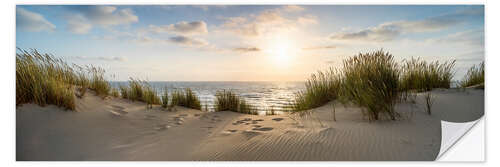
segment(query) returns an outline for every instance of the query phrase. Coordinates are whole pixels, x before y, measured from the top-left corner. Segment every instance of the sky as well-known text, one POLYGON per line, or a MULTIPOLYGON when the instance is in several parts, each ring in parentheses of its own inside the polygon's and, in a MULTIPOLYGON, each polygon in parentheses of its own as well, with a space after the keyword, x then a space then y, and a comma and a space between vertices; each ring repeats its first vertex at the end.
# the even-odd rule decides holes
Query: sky
POLYGON ((89 6, 75 5, 17 5, 16 10, 16 47, 23 49, 36 49, 43 53, 49 53, 70 63, 85 65, 91 64, 105 69, 109 80, 125 81, 130 77, 152 81, 304 81, 314 72, 332 67, 341 67, 344 59, 357 54, 375 51, 382 49, 391 53, 398 62, 412 58, 419 58, 429 61, 445 61, 456 60, 454 79, 461 79, 469 67, 484 61, 484 5, 478 5, 323 5, 133 5, 89 6))

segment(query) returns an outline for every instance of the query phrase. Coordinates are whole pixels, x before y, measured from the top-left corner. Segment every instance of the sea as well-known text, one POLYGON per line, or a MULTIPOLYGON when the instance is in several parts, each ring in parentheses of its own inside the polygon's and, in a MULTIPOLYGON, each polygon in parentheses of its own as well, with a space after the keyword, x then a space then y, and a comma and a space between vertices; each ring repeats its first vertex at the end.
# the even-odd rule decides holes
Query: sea
MULTIPOLYGON (((291 102, 297 92, 305 89, 304 82, 294 81, 258 81, 253 82, 231 81, 197 81, 193 82, 175 81, 150 81, 149 83, 158 93, 159 96, 165 91, 171 92, 177 90, 182 90, 186 88, 193 90, 199 98, 202 106, 207 106, 208 111, 214 111, 214 103, 216 98, 215 95, 217 91, 229 90, 232 91, 254 106, 256 106, 258 111, 261 112, 271 109, 271 108, 276 111, 283 111, 283 107, 291 102)), ((127 86, 129 82, 123 81, 110 82, 113 87, 117 88, 121 85, 127 86)))

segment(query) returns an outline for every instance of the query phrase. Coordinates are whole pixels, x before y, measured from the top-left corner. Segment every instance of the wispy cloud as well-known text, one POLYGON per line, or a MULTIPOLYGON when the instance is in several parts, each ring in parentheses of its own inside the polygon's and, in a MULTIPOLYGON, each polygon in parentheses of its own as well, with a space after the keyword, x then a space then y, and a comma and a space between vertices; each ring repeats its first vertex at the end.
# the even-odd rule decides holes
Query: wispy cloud
POLYGON ((85 18, 81 15, 71 15, 67 16, 67 18, 68 23, 66 29, 70 32, 77 34, 86 34, 91 30, 92 26, 93 25, 88 22, 87 22, 85 18))
POLYGON ((250 52, 257 52, 262 50, 256 47, 236 47, 238 48, 234 48, 231 50, 238 52, 245 52, 243 53, 250 52))
POLYGON ((302 7, 297 5, 287 5, 281 8, 283 9, 283 10, 287 12, 298 12, 306 10, 302 7))
POLYGON ((448 35, 444 37, 429 39, 428 42, 439 43, 451 43, 467 45, 482 46, 484 46, 484 30, 482 29, 478 29, 476 30, 472 30, 460 32, 448 35))
POLYGON ((66 13, 65 20, 67 21, 67 25, 66 29, 70 32, 77 34, 86 34, 94 27, 98 26, 107 27, 121 25, 125 25, 138 22, 139 20, 138 16, 134 14, 133 10, 128 8, 124 9, 119 9, 114 6, 102 6, 84 5, 82 6, 73 6, 67 7, 70 12, 66 13))
POLYGON ((204 11, 208 11, 212 8, 216 8, 220 9, 228 7, 225 5, 193 5, 192 7, 198 8, 203 10, 204 11))
POLYGON ((167 40, 170 42, 178 44, 190 46, 194 46, 207 45, 208 43, 208 42, 202 39, 193 38, 180 35, 182 36, 177 36, 171 37, 167 40))
POLYGON ((117 9, 117 7, 113 6, 76 6, 72 8, 74 9, 80 13, 89 21, 94 24, 96 24, 106 26, 110 26, 117 25, 134 23, 139 21, 139 20, 138 16, 134 14, 133 10, 128 8, 124 9, 117 9))
POLYGON ((471 16, 479 16, 484 14, 483 8, 470 8, 472 9, 463 10, 448 14, 432 17, 426 19, 414 21, 401 21, 389 22, 383 23, 377 26, 368 28, 353 32, 341 32, 333 34, 330 38, 336 40, 357 40, 380 41, 388 41, 393 40, 400 36, 401 34, 408 33, 425 32, 440 31, 459 24, 462 23, 471 16))
POLYGON ((17 7, 16 10, 16 27, 22 30, 35 32, 44 31, 54 31, 56 27, 55 25, 45 19, 45 17, 38 13, 32 12, 27 10, 23 8, 17 7))
POLYGON ((150 25, 149 27, 152 32, 159 33, 166 33, 166 32, 179 34, 183 35, 203 34, 208 32, 207 25, 204 21, 197 21, 189 22, 183 21, 175 24, 166 25, 162 26, 150 25))
POLYGON ((77 56, 73 58, 76 58, 74 59, 85 60, 90 60, 107 61, 114 61, 123 62, 128 60, 124 57, 106 57, 102 56, 94 57, 78 56, 77 56))
POLYGON ((273 33, 278 31, 282 31, 296 29, 300 25, 308 25, 317 23, 317 17, 310 15, 301 16, 285 17, 286 13, 295 12, 306 10, 299 6, 284 6, 282 7, 273 9, 265 10, 256 14, 252 14, 247 16, 232 17, 222 18, 226 21, 224 23, 217 27, 217 31, 223 31, 228 32, 244 37, 254 37, 261 36, 265 34, 273 33))
POLYGON ((333 49, 337 48, 337 46, 331 45, 327 45, 326 46, 322 46, 306 47, 301 49, 306 50, 313 50, 328 49, 333 49))

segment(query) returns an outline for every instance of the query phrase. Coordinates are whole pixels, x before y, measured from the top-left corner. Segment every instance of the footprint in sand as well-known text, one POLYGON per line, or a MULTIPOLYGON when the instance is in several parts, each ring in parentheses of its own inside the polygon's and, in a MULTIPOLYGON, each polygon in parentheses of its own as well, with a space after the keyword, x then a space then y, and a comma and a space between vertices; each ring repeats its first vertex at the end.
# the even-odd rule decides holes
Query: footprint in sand
POLYGON ((237 130, 225 130, 232 133, 237 132, 237 130))
POLYGON ((180 114, 177 116, 181 117, 185 117, 189 115, 187 114, 180 114))
POLYGON ((237 125, 245 123, 244 121, 240 120, 237 121, 231 124, 236 125, 237 125))
POLYGON ((246 139, 250 139, 261 134, 260 132, 250 131, 243 131, 242 134, 246 137, 248 138, 246 139))
POLYGON ((158 131, 162 131, 170 128, 170 126, 166 124, 158 124, 160 125, 156 125, 154 129, 158 131))
POLYGON ((253 128, 252 130, 261 131, 270 131, 274 129, 275 128, 269 127, 261 127, 257 128, 253 128))
POLYGON ((254 128, 259 128, 263 126, 260 125, 253 125, 254 128))
POLYGON ((146 120, 152 120, 156 118, 156 116, 152 115, 145 115, 144 118, 146 120))
POLYGON ((274 118, 271 120, 278 121, 278 122, 284 120, 284 118, 274 118))
POLYGON ((111 106, 111 111, 108 111, 112 114, 116 116, 121 116, 129 113, 123 110, 126 108, 120 106, 112 105, 111 106))

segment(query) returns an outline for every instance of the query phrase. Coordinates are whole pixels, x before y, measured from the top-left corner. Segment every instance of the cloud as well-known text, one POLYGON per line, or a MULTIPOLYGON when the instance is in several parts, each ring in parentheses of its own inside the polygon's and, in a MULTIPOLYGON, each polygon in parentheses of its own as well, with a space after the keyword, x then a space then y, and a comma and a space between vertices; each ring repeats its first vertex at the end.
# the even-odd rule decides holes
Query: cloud
POLYGON ((304 50, 312 50, 327 49, 334 49, 338 47, 333 45, 328 45, 326 46, 319 46, 311 47, 301 48, 304 50))
POLYGON ((91 57, 81 56, 78 56, 74 57, 74 58, 82 60, 92 60, 109 61, 114 61, 123 62, 128 60, 124 57, 106 57, 102 56, 96 57, 91 57))
POLYGON ((198 39, 185 36, 179 35, 181 36, 178 36, 170 37, 167 41, 174 43, 190 46, 195 46, 206 45, 209 43, 202 39, 198 39))
POLYGON ((476 16, 483 16, 485 11, 481 8, 468 8, 470 9, 458 11, 453 13, 432 17, 423 20, 411 21, 401 21, 389 22, 383 23, 377 26, 364 29, 354 32, 341 32, 331 35, 329 39, 340 40, 357 40, 380 41, 390 41, 395 39, 402 34, 408 33, 431 32, 436 31, 440 31, 459 24, 465 22, 468 18, 476 16))
POLYGON ((45 19, 45 17, 38 13, 32 12, 22 8, 17 7, 19 8, 16 8, 16 27, 22 30, 35 32, 46 31, 53 31, 55 30, 56 26, 45 19))
POLYGON ((337 61, 330 60, 328 61, 324 62, 326 63, 329 64, 333 64, 337 61))
POLYGON ((73 15, 67 17, 67 21, 68 21, 66 29, 70 32, 77 34, 84 34, 88 33, 91 29, 92 28, 92 24, 88 23, 85 18, 81 15, 73 15))
POLYGON ((366 29, 355 32, 345 32, 337 33, 331 36, 330 35, 330 39, 339 40, 359 40, 380 41, 389 41, 394 39, 400 35, 402 33, 400 28, 392 25, 383 24, 376 27, 366 29))
POLYGON ((220 8, 218 9, 222 8, 226 8, 228 6, 224 5, 193 5, 192 7, 198 8, 204 10, 202 11, 207 11, 211 9, 209 8, 220 8))
POLYGON ((305 10, 303 7, 296 5, 286 5, 288 6, 284 6, 283 9, 284 11, 289 12, 299 12, 305 10))
POLYGON ((297 20, 298 23, 302 25, 318 24, 317 17, 313 15, 307 15, 303 17, 299 17, 297 20))
POLYGON ((260 49, 256 47, 237 47, 239 48, 234 48, 231 50, 238 52, 257 52, 261 50, 262 49, 260 49))
POLYGON ((170 32, 183 35, 199 34, 203 34, 208 32, 207 28, 207 24, 203 21, 197 21, 189 22, 184 21, 173 24, 161 26, 150 25, 150 30, 153 32, 157 33, 161 33, 170 32))
POLYGON ((484 46, 484 30, 482 29, 475 29, 477 30, 472 30, 454 33, 440 38, 436 38, 428 40, 428 42, 437 43, 453 43, 467 45, 480 46, 484 46))
POLYGON ((75 9, 79 12, 89 21, 94 24, 105 26, 111 26, 125 24, 129 24, 134 23, 139 21, 138 16, 136 16, 132 10, 127 8, 128 9, 117 9, 117 7, 111 6, 77 6, 73 8, 75 9))
POLYGON ((246 17, 234 17, 222 18, 225 20, 224 23, 217 27, 217 31, 223 31, 232 33, 238 35, 242 37, 255 37, 267 34, 272 34, 278 32, 282 32, 288 30, 292 30, 297 29, 299 25, 309 25, 317 23, 317 17, 311 15, 288 17, 285 15, 289 12, 303 10, 303 8, 296 6, 285 6, 281 8, 271 9, 265 10, 257 14, 252 14, 246 17))

